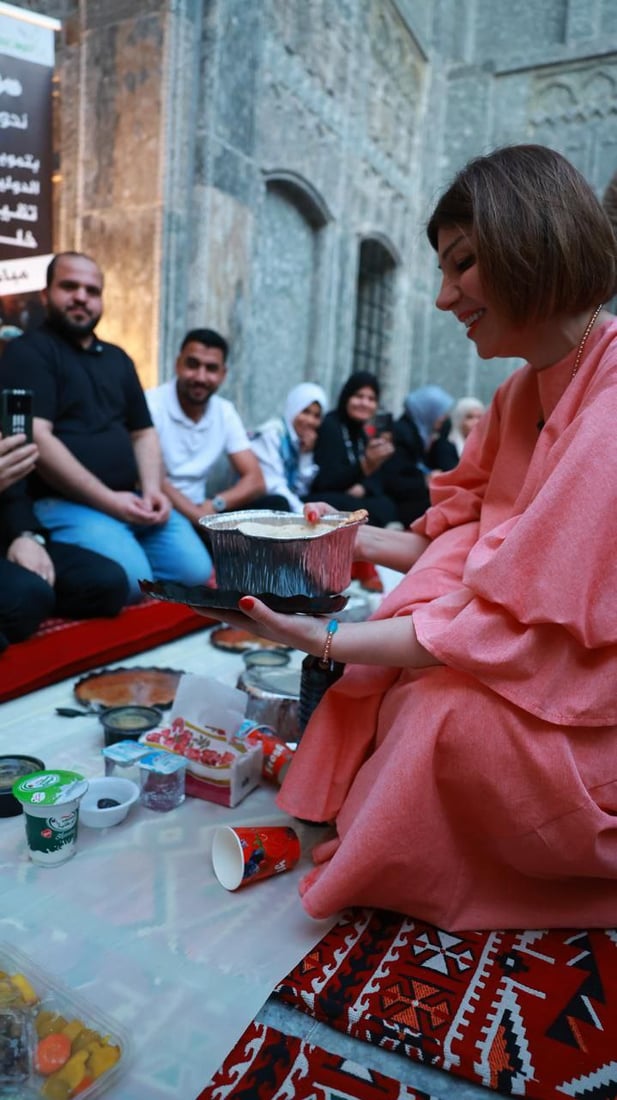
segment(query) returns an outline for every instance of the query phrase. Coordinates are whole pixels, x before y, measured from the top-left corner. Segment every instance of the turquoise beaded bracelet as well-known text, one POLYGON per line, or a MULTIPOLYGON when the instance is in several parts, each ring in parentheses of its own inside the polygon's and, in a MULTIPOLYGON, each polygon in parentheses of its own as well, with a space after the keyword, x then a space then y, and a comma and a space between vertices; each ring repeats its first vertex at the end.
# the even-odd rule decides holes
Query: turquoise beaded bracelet
POLYGON ((329 668, 331 661, 330 654, 333 636, 338 629, 338 621, 333 619, 328 622, 326 638, 322 655, 319 661, 319 666, 324 669, 329 668))

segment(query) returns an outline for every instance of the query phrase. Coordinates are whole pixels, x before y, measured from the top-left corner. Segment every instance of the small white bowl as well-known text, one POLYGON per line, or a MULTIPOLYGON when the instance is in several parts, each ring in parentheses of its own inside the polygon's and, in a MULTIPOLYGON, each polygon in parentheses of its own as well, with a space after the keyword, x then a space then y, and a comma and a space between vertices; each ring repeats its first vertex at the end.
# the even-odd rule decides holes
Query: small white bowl
POLYGON ((88 789, 81 801, 79 809, 79 819, 85 826, 93 828, 103 828, 119 824, 125 819, 131 807, 138 800, 140 792, 137 784, 130 780, 119 777, 110 776, 90 779, 88 789), (114 799, 120 805, 104 808, 100 808, 97 804, 100 799, 114 799))

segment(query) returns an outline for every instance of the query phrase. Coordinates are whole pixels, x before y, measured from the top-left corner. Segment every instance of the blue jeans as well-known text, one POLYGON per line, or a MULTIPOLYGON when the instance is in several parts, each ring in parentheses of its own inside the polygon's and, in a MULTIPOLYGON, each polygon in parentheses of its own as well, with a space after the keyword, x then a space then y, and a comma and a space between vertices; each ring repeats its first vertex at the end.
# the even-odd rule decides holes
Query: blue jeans
POLYGON ((138 584, 139 580, 175 581, 190 586, 205 584, 212 572, 212 562, 204 543, 190 521, 173 509, 166 523, 155 526, 144 526, 129 524, 82 504, 58 498, 47 497, 35 502, 35 512, 39 523, 61 541, 78 545, 97 552, 117 562, 126 572, 129 582, 129 602, 136 602, 143 597, 138 584))

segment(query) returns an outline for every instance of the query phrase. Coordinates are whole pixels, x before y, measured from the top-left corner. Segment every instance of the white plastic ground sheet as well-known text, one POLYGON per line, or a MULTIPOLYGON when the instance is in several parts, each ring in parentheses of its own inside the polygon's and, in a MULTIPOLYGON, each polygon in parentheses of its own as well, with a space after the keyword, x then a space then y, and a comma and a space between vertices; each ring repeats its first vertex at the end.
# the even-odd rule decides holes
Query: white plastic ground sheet
MULTIPOLYGON (((297 891, 298 881, 310 866, 310 849, 324 833, 290 819, 274 806, 274 788, 263 785, 232 809, 191 798, 171 813, 157 813, 136 804, 123 824, 103 830, 80 827, 76 856, 58 867, 40 867, 28 860, 23 817, 0 819, 0 939, 25 952, 38 965, 116 1019, 133 1038, 124 1072, 104 1095, 115 1100, 194 1100, 281 978, 309 951, 334 922, 314 922, 303 911, 297 891), (294 825, 301 839, 303 856, 295 870, 229 893, 215 879, 210 858, 212 831, 219 824, 277 823, 294 825)), ((96 716, 69 718, 56 716, 55 707, 75 705, 72 679, 3 705, 0 709, 0 753, 23 752, 42 758, 47 766, 75 770, 87 778, 103 774, 102 729, 96 716)), ((170 667, 211 676, 234 686, 243 666, 239 655, 216 651, 205 631, 113 665, 170 667)))

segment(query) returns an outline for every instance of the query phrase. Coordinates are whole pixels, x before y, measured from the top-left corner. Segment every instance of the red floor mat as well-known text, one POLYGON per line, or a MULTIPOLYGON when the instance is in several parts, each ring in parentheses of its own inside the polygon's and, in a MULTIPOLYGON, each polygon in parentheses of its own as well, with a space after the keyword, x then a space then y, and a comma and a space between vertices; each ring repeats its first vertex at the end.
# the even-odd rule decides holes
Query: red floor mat
POLYGON ((576 930, 488 932, 448 934, 428 924, 388 912, 357 910, 349 911, 279 985, 275 993, 282 1001, 348 1034, 506 1094, 544 1100, 578 1097, 588 1100, 617 1100, 617 930, 576 930))
POLYGON ((7 701, 92 668, 132 655, 211 625, 212 621, 184 606, 147 599, 139 604, 126 608, 115 618, 73 621, 56 619, 48 620, 34 636, 24 642, 13 644, 0 656, 0 702, 7 701))
POLYGON ((271 1100, 275 1096, 298 1100, 432 1100, 428 1095, 360 1065, 263 1024, 252 1022, 210 1082, 196 1100, 220 1100, 224 1097, 240 1100, 271 1100))

